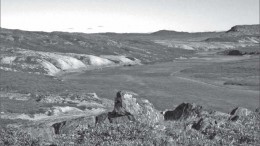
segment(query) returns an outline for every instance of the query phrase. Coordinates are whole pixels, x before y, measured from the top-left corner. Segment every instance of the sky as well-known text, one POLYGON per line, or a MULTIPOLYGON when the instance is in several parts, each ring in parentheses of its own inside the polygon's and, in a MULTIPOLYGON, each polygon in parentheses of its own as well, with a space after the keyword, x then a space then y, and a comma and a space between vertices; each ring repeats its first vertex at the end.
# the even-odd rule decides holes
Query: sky
POLYGON ((103 32, 115 32, 119 33, 142 32, 152 32, 165 29, 169 30, 195 32, 212 31, 221 31, 230 29, 233 25, 252 24, 259 24, 259 0, 1 0, 1 27, 5 28, 35 31, 57 31, 80 32, 90 33, 103 32))

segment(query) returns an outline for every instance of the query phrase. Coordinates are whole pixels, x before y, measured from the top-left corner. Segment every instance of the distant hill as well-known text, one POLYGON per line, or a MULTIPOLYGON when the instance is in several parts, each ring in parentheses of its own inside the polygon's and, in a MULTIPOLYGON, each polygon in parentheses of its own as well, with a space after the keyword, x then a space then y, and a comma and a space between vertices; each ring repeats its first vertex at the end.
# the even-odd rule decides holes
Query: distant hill
POLYGON ((77 33, 59 32, 55 32, 47 33, 49 32, 29 31, 6 29, 2 28, 0 32, 0 42, 1 40, 0 49, 6 50, 4 48, 18 48, 30 50, 34 51, 51 52, 68 53, 72 53, 92 55, 98 56, 103 55, 121 55, 129 57, 133 57, 138 59, 145 63, 165 61, 169 61, 184 54, 189 54, 192 52, 186 50, 177 48, 175 49, 169 48, 154 42, 153 39, 157 39, 155 38, 151 39, 150 37, 145 37, 150 34, 128 34, 106 33, 95 34, 77 33))
POLYGON ((151 33, 151 35, 175 35, 178 34, 176 35, 183 34, 190 34, 187 32, 181 32, 170 30, 161 30, 151 33))
POLYGON ((208 42, 240 42, 255 43, 259 43, 260 41, 260 25, 237 25, 235 26, 234 26, 229 30, 217 37, 211 37, 206 39, 205 41, 208 42))
POLYGON ((242 35, 260 35, 260 25, 258 24, 254 25, 238 25, 234 26, 229 30, 226 32, 227 34, 242 35))
POLYGON ((206 38, 217 37, 224 33, 225 32, 185 32, 181 31, 165 30, 160 30, 152 33, 150 33, 150 36, 158 37, 169 38, 183 39, 186 40, 184 39, 200 40, 202 38, 206 38))

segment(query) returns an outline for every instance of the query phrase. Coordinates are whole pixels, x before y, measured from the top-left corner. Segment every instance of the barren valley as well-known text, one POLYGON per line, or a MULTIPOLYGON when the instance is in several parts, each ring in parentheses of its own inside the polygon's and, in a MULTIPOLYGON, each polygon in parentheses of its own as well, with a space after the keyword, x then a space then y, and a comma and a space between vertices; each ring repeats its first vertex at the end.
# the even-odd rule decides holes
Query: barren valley
MULTIPOLYGON (((259 25, 233 26, 230 30, 223 32, 208 32, 192 33, 163 30, 157 32, 146 34, 131 33, 127 34, 105 33, 91 34, 59 32, 34 32, 18 30, 1 29, 0 37, 0 125, 3 129, 1 136, 6 138, 0 139, 0 144, 15 145, 14 141, 7 138, 9 134, 20 134, 10 132, 7 127, 17 129, 33 137, 26 142, 34 142, 42 145, 61 144, 65 141, 65 145, 83 144, 118 145, 129 143, 130 139, 123 137, 111 141, 102 139, 96 144, 95 139, 102 138, 102 132, 111 131, 96 124, 108 125, 108 128, 119 128, 125 123, 134 120, 139 122, 130 124, 131 129, 123 128, 127 132, 137 130, 132 127, 144 127, 160 135, 159 140, 157 134, 144 137, 147 143, 178 145, 185 145, 189 144, 202 145, 210 141, 212 145, 229 144, 254 145, 258 143, 259 125, 254 127, 256 131, 248 130, 255 124, 259 124, 259 56, 260 52, 259 47, 260 38, 259 25), (176 130, 177 126, 181 132, 192 131, 189 136, 208 140, 199 142, 195 140, 186 141, 182 134, 176 130), (239 128, 243 130, 237 135, 233 135, 233 139, 224 137, 239 128), (251 120, 248 128, 240 124, 251 120), (215 126, 215 133, 207 130, 215 126), (87 134, 92 129, 93 138, 87 134), (253 132, 250 136, 245 135, 249 132, 253 132), (184 111, 175 115, 178 110, 184 111), (205 124, 200 128, 202 120, 205 124), (224 131, 222 127, 229 129, 224 131), (122 101, 122 105, 117 103, 122 101), (70 141, 66 137, 71 137, 70 141), (177 121, 172 123, 168 121, 177 121)), ((140 144, 141 135, 135 135, 140 138, 132 139, 132 145, 140 144)))

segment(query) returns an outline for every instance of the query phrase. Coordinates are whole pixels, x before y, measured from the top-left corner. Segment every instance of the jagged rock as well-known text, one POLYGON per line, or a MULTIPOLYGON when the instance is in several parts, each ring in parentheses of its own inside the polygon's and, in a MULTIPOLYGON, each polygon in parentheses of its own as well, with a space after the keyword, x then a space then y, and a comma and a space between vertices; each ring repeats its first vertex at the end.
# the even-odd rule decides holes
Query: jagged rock
MULTIPOLYGON (((125 91, 119 91, 115 99, 114 110, 111 112, 107 113, 107 119, 109 119, 110 123, 115 123, 124 122, 128 120, 132 121, 136 120, 140 122, 144 122, 148 124, 153 124, 157 123, 163 119, 163 117, 160 113, 160 112, 156 110, 153 106, 148 100, 139 98, 136 94, 131 92, 125 91)), ((100 115, 95 119, 98 119, 98 123, 101 123, 106 120, 104 115, 100 115)))
POLYGON ((140 106, 137 102, 137 99, 132 96, 136 96, 136 94, 126 91, 119 91, 117 94, 116 98, 115 99, 114 109, 113 113, 117 115, 122 115, 133 114, 137 114, 140 110, 141 107, 140 106))
POLYGON ((230 115, 244 116, 247 116, 253 112, 248 109, 240 107, 238 107, 234 109, 230 112, 230 115))
POLYGON ((136 94, 131 92, 125 91, 120 91, 117 93, 117 97, 115 99, 115 104, 113 112, 116 115, 129 115, 129 114, 134 116, 135 120, 146 123, 153 124, 157 123, 163 119, 163 117, 160 113, 160 112, 156 110, 152 104, 146 99, 139 98, 136 94))
POLYGON ((230 116, 231 115, 229 119, 232 121, 237 121, 239 118, 249 116, 247 115, 253 114, 251 113, 253 112, 248 109, 240 107, 238 107, 234 109, 230 112, 230 116))
POLYGON ((172 111, 166 111, 164 115, 164 119, 167 120, 184 120, 189 118, 196 117, 200 116, 202 112, 202 106, 197 105, 193 103, 194 104, 188 103, 183 103, 178 106, 172 111))

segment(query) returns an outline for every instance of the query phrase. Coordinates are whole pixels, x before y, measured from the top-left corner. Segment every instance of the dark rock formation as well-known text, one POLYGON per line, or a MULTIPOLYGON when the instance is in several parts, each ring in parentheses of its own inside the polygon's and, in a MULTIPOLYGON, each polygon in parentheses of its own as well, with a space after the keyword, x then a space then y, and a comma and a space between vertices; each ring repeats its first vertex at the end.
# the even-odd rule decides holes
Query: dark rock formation
POLYGON ((195 104, 187 103, 183 103, 178 106, 172 111, 166 111, 164 115, 164 119, 167 120, 184 120, 189 118, 196 117, 200 116, 200 115, 202 112, 202 106, 197 105, 195 104))

